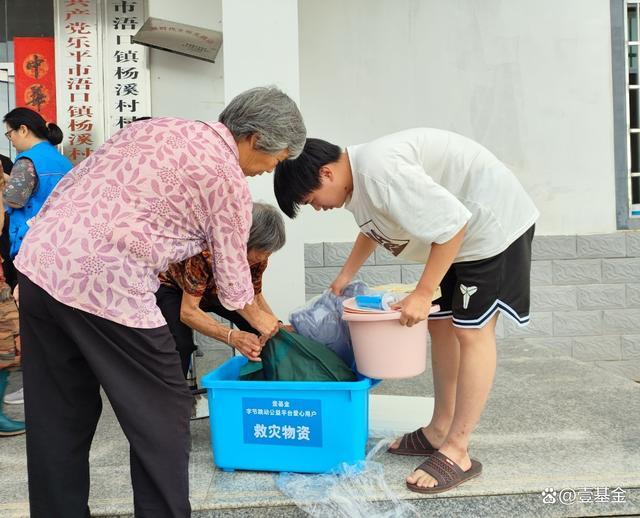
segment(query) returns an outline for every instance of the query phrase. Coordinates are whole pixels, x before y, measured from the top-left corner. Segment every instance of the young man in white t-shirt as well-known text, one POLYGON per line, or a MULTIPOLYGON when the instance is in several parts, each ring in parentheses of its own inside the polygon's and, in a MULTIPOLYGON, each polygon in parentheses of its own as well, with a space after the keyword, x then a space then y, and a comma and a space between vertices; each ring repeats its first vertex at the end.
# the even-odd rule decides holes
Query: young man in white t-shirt
POLYGON ((353 213, 360 230, 351 254, 330 288, 337 295, 350 281, 377 246, 381 245, 398 257, 425 263, 425 268, 415 290, 400 303, 401 324, 410 326, 429 317, 435 398, 434 412, 429 424, 397 440, 388 450, 395 454, 428 457, 407 479, 407 487, 413 491, 431 493, 446 491, 481 473, 482 466, 468 455, 469 436, 478 423, 492 385, 496 363, 495 325, 500 311, 520 325, 528 324, 529 309, 531 245, 538 210, 511 171, 483 146, 458 134, 437 129, 419 128, 397 133, 344 150, 323 140, 309 138, 299 158, 278 164, 274 179, 275 193, 281 209, 293 219, 301 205, 312 205, 317 211, 344 207, 353 213), (441 286, 440 311, 429 315, 433 293, 441 286))

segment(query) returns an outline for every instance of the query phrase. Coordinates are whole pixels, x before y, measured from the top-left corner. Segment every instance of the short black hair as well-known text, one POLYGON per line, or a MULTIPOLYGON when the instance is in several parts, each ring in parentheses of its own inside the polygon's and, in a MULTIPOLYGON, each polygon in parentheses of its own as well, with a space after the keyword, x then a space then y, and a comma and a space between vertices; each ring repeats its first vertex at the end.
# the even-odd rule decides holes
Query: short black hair
POLYGON ((301 154, 295 159, 282 161, 276 166, 274 176, 274 191, 280 209, 290 218, 296 218, 302 200, 321 186, 320 167, 338 161, 342 152, 339 146, 320 139, 308 138, 301 154))

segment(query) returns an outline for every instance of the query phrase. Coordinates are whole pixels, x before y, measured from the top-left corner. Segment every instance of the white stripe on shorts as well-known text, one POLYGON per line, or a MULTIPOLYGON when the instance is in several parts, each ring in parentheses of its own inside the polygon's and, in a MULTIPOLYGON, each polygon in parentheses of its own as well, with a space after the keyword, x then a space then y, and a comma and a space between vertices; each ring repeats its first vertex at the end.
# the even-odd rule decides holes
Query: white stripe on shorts
POLYGON ((482 328, 494 315, 498 311, 502 312, 520 327, 528 325, 530 317, 527 315, 523 317, 519 317, 516 311, 508 305, 500 300, 496 300, 488 310, 480 317, 476 319, 464 320, 453 317, 453 325, 460 328, 482 328))

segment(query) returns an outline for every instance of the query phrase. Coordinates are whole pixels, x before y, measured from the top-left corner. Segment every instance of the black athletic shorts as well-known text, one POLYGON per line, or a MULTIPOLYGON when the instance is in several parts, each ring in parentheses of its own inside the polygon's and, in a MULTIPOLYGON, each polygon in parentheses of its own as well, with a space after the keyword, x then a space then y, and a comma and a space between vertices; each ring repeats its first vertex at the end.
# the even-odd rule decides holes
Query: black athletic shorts
POLYGON ((482 260, 454 263, 446 273, 440 285, 442 296, 433 303, 440 305, 440 310, 428 316, 431 320, 452 318, 454 326, 461 328, 482 328, 499 310, 522 327, 529 323, 530 290, 531 245, 535 229, 534 225, 509 246, 505 251, 493 257, 482 260))

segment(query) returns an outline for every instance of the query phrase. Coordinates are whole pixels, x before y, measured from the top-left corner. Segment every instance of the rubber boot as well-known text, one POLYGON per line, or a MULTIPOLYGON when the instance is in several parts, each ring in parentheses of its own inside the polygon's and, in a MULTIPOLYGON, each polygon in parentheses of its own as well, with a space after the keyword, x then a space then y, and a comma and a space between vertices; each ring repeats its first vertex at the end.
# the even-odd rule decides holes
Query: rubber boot
POLYGON ((3 411, 3 400, 8 383, 8 377, 9 373, 7 369, 1 369, 0 372, 0 436, 11 436, 25 433, 25 424, 22 422, 13 420, 6 416, 3 411))

